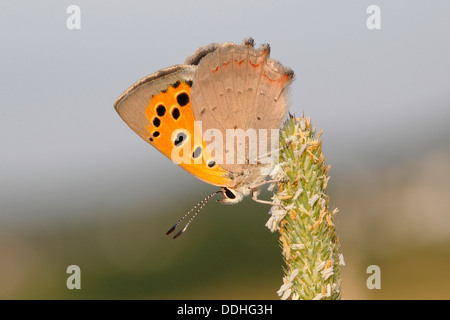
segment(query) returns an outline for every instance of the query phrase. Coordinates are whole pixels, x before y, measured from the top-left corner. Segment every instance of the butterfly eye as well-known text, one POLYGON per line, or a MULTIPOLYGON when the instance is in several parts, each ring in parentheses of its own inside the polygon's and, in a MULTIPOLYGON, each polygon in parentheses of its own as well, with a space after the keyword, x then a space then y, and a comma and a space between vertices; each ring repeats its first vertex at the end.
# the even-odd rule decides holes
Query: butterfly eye
POLYGON ((177 100, 178 104, 182 107, 188 104, 189 102, 189 97, 187 93, 183 92, 177 95, 177 100))
POLYGON ((223 188, 223 193, 226 198, 231 199, 235 199, 236 197, 236 195, 231 190, 227 188, 223 188))
POLYGON ((174 141, 174 144, 176 147, 182 144, 186 139, 186 134, 182 132, 179 132, 176 137, 174 141))

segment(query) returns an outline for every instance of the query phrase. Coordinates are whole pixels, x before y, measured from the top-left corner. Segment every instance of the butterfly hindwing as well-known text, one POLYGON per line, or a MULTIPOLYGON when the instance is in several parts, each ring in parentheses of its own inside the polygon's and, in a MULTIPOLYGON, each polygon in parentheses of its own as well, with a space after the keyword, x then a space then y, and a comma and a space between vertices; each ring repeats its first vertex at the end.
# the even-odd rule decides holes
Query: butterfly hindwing
MULTIPOLYGON (((267 129, 269 134, 270 130, 279 128, 288 108, 286 91, 293 78, 292 70, 283 66, 274 60, 270 58, 270 47, 266 44, 257 49, 253 48, 253 42, 245 42, 240 45, 229 43, 213 46, 214 50, 210 52, 201 59, 195 72, 192 90, 193 110, 195 118, 202 121, 204 131, 212 128, 221 130, 223 135, 226 136, 226 130, 241 129, 245 132, 249 129, 255 130, 258 134, 260 129, 267 129)), ((248 164, 238 164, 236 161, 232 163, 224 163, 222 167, 231 172, 242 172, 248 168, 248 164)), ((235 148, 233 154, 237 154, 237 144, 233 144, 235 148)), ((246 146, 246 155, 249 155, 248 146, 246 146)), ((266 141, 271 141, 269 136, 266 141)), ((199 53, 203 52, 200 48, 199 53)))

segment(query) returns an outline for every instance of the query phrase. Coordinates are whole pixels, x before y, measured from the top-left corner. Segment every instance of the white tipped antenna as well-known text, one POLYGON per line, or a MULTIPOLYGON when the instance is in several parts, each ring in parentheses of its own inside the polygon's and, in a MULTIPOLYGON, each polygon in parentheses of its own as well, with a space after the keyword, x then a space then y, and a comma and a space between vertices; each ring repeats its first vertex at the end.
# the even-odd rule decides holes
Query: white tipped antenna
POLYGON ((189 215, 196 209, 197 209, 193 215, 186 224, 173 238, 174 239, 178 237, 183 233, 185 232, 189 225, 206 204, 214 195, 221 192, 221 190, 220 190, 211 194, 206 197, 196 205, 183 216, 178 221, 171 229, 166 232, 166 236, 173 232, 180 223, 189 215))

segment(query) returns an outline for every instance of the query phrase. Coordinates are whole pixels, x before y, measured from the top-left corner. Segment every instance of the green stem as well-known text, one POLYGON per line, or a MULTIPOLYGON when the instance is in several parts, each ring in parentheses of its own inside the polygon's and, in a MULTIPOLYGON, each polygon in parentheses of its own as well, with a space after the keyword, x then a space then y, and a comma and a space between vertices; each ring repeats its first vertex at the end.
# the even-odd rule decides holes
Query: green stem
POLYGON ((282 181, 278 184, 273 197, 274 202, 281 204, 271 208, 271 217, 266 225, 272 232, 279 231, 280 235, 279 239, 285 263, 283 284, 278 292, 282 299, 340 299, 340 266, 344 264, 342 255, 338 253, 339 242, 335 232, 334 215, 338 209, 330 211, 328 207, 329 197, 324 193, 329 179, 328 173, 331 166, 325 166, 325 159, 322 152, 322 144, 319 139, 322 132, 316 133, 316 129, 311 126, 310 118, 296 118, 290 117, 280 132, 280 145, 285 147, 279 152, 279 162, 272 173, 272 178, 282 181))

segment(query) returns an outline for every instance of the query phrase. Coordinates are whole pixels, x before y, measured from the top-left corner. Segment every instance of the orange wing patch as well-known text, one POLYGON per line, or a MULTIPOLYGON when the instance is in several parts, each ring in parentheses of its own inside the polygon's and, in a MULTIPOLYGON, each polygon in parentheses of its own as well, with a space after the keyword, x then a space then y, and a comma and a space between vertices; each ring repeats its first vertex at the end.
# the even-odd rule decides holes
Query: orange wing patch
POLYGON ((226 176, 226 171, 214 161, 202 137, 202 134, 193 113, 190 96, 191 88, 186 82, 177 82, 160 93, 152 97, 148 106, 145 112, 146 117, 149 123, 147 129, 150 135, 149 142, 163 154, 184 169, 201 180, 216 186, 231 187, 234 185, 233 181, 226 176))

